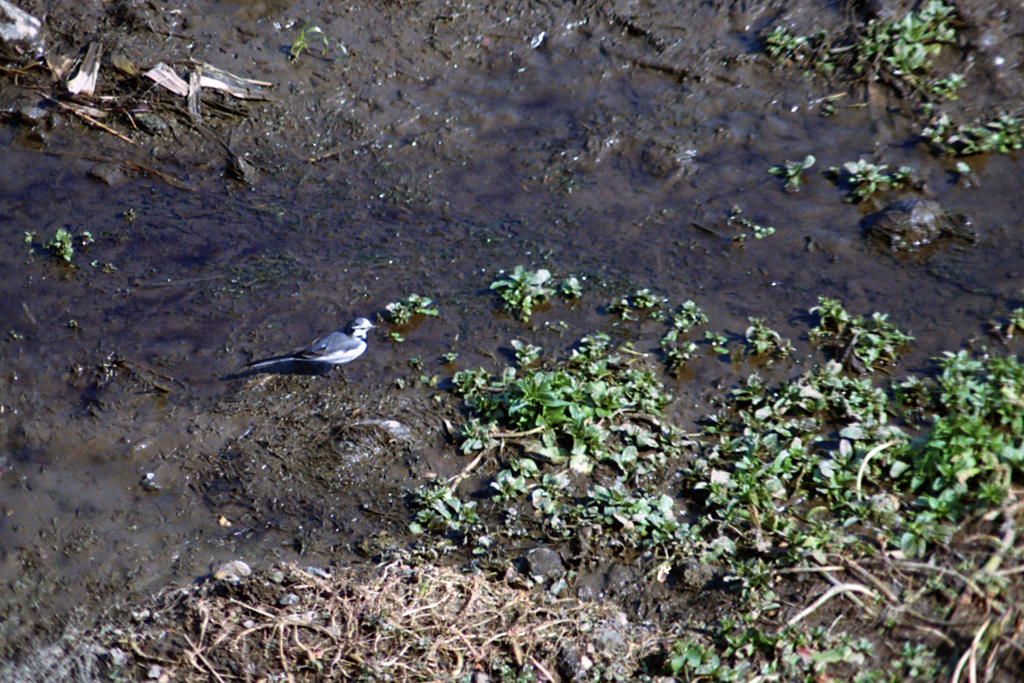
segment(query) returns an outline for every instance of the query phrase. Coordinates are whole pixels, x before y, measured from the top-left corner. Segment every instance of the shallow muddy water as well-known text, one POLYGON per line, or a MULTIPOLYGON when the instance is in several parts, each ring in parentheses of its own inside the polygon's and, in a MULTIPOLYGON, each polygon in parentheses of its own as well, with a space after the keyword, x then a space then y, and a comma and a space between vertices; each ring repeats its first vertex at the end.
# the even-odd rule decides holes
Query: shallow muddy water
MULTIPOLYGON (((237 556, 256 564, 297 557, 312 564, 348 561, 357 542, 379 529, 404 529, 402 491, 427 476, 456 474, 463 465, 447 437, 442 418, 459 419, 449 407, 435 409, 430 388, 397 388, 394 380, 508 362, 510 339, 526 339, 557 355, 584 333, 608 329, 646 354, 655 351, 662 328, 650 321, 621 323, 603 311, 608 302, 645 286, 676 304, 692 299, 710 316, 709 329, 742 336, 750 316, 762 317, 806 354, 807 312, 822 295, 839 298, 855 315, 882 311, 917 340, 901 370, 925 372, 936 353, 988 342, 985 323, 1022 304, 1024 168, 1018 154, 968 159, 978 186, 958 185, 953 163, 915 141, 915 123, 899 99, 853 87, 830 118, 820 116, 820 102, 844 88, 773 67, 757 48, 757 34, 778 18, 805 8, 826 25, 843 17, 831 4, 652 3, 642 11, 612 3, 589 8, 528 3, 488 6, 387 3, 334 10, 312 2, 239 2, 139 8, 135 20, 115 23, 97 3, 54 21, 68 30, 99 31, 141 65, 190 58, 269 83, 272 101, 248 103, 248 116, 229 116, 207 103, 204 122, 155 136, 118 126, 139 144, 130 145, 61 111, 36 128, 10 120, 0 135, 0 320, 4 321, 0 375, 0 576, 16 597, 5 609, 10 644, 58 622, 91 594, 99 600, 199 576, 237 556), (978 245, 940 241, 918 255, 889 254, 863 239, 861 210, 821 171, 861 158, 917 170, 928 196, 969 220, 978 245), (364 357, 329 377, 227 377, 255 357, 296 349, 355 315, 371 316, 414 291, 436 300, 441 316, 420 321, 399 345, 376 335, 364 357), (585 296, 575 308, 556 302, 525 324, 500 314, 488 287, 498 273, 520 265, 581 277, 585 296), (316 22, 332 40, 326 59, 311 53, 289 62, 287 51, 306 21, 316 22), (96 238, 65 264, 41 248, 59 227, 96 238), (818 160, 792 195, 766 169, 811 154, 818 160), (227 153, 218 140, 257 167, 251 183, 226 177, 227 153), (775 234, 737 241, 731 208, 775 234), (384 438, 368 419, 393 419, 412 428, 413 439, 384 438), (120 168, 109 184, 94 177, 109 163, 120 168), (452 366, 438 361, 449 350, 461 354, 452 366), (423 372, 409 370, 411 357, 423 360, 423 372)), ((691 426, 716 391, 741 379, 751 368, 707 357, 671 386, 680 423, 691 426)), ((68 3, 38 2, 23 8, 50 17, 68 3)), ((68 33, 48 43, 70 52, 68 33)))

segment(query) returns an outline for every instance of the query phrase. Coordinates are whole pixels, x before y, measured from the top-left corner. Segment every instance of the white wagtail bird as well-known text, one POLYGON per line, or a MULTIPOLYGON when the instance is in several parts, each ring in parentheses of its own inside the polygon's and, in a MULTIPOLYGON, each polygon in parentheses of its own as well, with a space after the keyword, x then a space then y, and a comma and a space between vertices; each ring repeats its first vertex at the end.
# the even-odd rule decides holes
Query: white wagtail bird
POLYGON ((253 361, 246 365, 251 370, 279 364, 296 363, 317 365, 329 369, 334 366, 348 363, 363 354, 367 347, 366 337, 369 330, 376 327, 367 319, 360 317, 352 320, 343 328, 330 333, 314 342, 304 349, 291 353, 253 361))

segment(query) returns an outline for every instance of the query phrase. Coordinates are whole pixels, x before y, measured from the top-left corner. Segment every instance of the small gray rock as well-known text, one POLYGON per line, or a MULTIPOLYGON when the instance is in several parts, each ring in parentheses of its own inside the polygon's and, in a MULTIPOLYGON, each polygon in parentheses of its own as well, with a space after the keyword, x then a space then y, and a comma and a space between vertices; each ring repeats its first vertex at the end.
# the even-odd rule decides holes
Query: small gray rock
POLYGON ((681 581, 682 585, 691 590, 698 590, 702 589, 716 577, 716 571, 715 567, 706 563, 696 562, 685 562, 682 567, 682 572, 681 581))
POLYGON ((549 548, 539 547, 531 550, 524 556, 527 574, 532 577, 547 579, 557 579, 565 575, 565 569, 559 554, 549 548))
POLYGON ((249 576, 252 572, 247 564, 238 560, 225 563, 213 573, 216 580, 228 583, 238 583, 241 579, 249 576))
POLYGON ((295 605, 300 601, 300 597, 293 593, 287 593, 279 598, 277 602, 278 607, 289 607, 295 605))

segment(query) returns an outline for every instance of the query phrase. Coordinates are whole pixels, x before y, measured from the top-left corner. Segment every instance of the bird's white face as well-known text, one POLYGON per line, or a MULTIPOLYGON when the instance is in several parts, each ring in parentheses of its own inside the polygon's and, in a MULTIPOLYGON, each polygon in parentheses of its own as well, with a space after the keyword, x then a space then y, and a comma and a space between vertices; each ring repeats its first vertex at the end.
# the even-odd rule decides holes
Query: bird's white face
POLYGON ((362 339, 365 339, 368 330, 375 327, 370 321, 364 318, 355 318, 350 324, 351 332, 352 336, 362 339))

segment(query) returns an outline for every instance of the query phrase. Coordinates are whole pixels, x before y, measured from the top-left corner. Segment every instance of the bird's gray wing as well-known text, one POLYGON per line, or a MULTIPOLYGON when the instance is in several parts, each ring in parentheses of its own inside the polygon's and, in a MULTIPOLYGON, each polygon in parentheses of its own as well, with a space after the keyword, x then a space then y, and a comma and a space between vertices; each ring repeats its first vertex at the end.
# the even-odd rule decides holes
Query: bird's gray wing
POLYGON ((319 359, 334 346, 338 346, 338 340, 343 334, 343 330, 337 330, 315 341, 305 349, 289 353, 256 360, 248 363, 246 367, 256 367, 292 361, 315 361, 319 359))
POLYGON ((345 351, 360 348, 360 341, 349 336, 342 330, 337 330, 311 343, 309 347, 295 354, 295 358, 313 361, 345 351))

